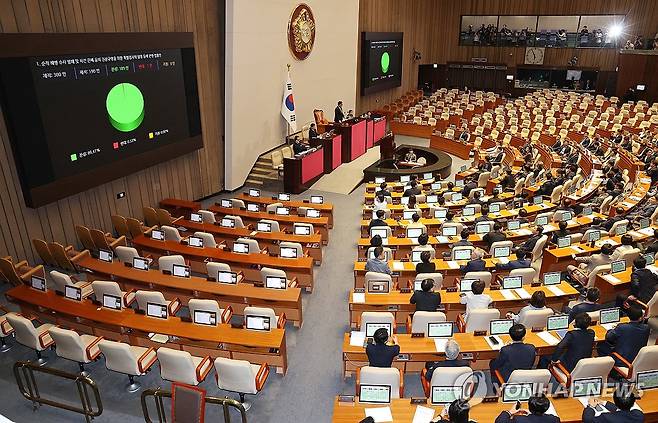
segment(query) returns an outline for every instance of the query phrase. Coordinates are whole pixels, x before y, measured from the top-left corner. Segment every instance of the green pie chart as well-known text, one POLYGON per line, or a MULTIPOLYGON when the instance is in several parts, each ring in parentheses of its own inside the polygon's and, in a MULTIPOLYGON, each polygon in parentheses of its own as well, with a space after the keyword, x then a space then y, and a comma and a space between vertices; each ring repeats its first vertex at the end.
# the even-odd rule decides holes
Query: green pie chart
POLYGON ((111 89, 107 95, 106 102, 106 107, 111 125, 116 129, 123 132, 129 132, 139 127, 144 118, 144 98, 138 87, 130 83, 123 82, 116 85, 111 89))
POLYGON ((390 56, 388 52, 384 52, 381 57, 381 68, 383 73, 387 73, 389 69, 390 61, 390 56))

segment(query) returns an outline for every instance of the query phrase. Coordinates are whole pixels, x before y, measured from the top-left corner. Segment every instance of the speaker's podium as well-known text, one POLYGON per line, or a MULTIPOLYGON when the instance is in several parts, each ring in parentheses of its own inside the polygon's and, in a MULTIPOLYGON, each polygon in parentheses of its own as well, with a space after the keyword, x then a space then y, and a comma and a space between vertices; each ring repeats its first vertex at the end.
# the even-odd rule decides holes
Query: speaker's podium
POLYGON ((291 158, 284 158, 284 190, 288 193, 298 194, 306 190, 324 174, 324 148, 320 146, 307 151, 291 158))
POLYGON ((341 149, 342 163, 346 163, 350 162, 364 154, 368 148, 367 143, 367 134, 368 120, 360 117, 355 118, 338 123, 331 124, 331 127, 335 132, 341 136, 341 149))

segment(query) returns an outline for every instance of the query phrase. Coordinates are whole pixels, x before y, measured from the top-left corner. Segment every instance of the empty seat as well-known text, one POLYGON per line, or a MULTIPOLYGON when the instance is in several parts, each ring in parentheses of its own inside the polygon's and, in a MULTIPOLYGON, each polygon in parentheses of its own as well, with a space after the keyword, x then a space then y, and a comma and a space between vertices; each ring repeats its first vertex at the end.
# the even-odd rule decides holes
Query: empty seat
POLYGON ((608 355, 607 357, 583 358, 579 360, 572 372, 570 372, 559 362, 549 364, 549 370, 558 383, 564 386, 573 394, 572 384, 575 379, 579 379, 601 377, 603 386, 607 385, 608 376, 615 363, 614 359, 608 355))
POLYGON ((50 275, 53 280, 55 287, 56 291, 63 293, 65 293, 66 286, 72 286, 81 289, 82 298, 86 298, 94 293, 90 282, 76 281, 74 282, 71 276, 58 271, 54 270, 50 272, 50 275))
POLYGON ((458 315, 457 325, 461 332, 468 333, 472 333, 476 331, 489 331, 491 320, 500 319, 500 311, 496 309, 474 309, 476 310, 471 310, 465 323, 462 315, 458 315))
POLYGON ((166 306, 170 316, 174 316, 181 307, 180 299, 176 298, 170 301, 166 300, 161 292, 157 291, 150 291, 138 290, 135 294, 135 299, 137 303, 138 309, 146 313, 149 303, 166 306))
POLYGON ((192 356, 189 352, 185 351, 176 350, 164 347, 160 347, 157 351, 157 358, 160 364, 161 376, 164 379, 169 381, 183 383, 196 386, 204 380, 212 368, 212 362, 210 356, 200 357, 192 356))
POLYGON ((427 337, 428 325, 430 323, 438 323, 446 321, 446 317, 445 313, 441 312, 416 311, 414 314, 409 316, 407 322, 407 333, 422 333, 427 337))
POLYGON ((186 265, 185 258, 181 255, 169 255, 167 256, 162 256, 158 258, 158 268, 162 271, 166 271, 172 273, 174 265, 186 265))
POLYGON ((99 342, 98 346, 104 357, 106 368, 110 370, 128 375, 129 379, 129 384, 126 388, 128 392, 134 392, 140 389, 141 385, 133 379, 136 376, 141 376, 150 370, 153 364, 157 361, 157 357, 155 349, 129 345, 129 344, 104 339, 99 342))
POLYGON ((521 311, 518 317, 518 322, 516 323, 523 324, 527 328, 546 328, 547 324, 547 319, 554 314, 553 310, 549 308, 538 310, 529 310, 521 311))
POLYGON ((198 212, 197 213, 201 215, 202 221, 205 223, 213 224, 217 221, 216 220, 214 212, 206 210, 198 210, 198 212))
POLYGON ((104 294, 110 295, 121 298, 121 308, 128 307, 135 301, 135 290, 133 289, 127 292, 121 290, 117 282, 97 280, 92 282, 91 286, 96 300, 99 302, 103 303, 104 294))
POLYGON ((6 352, 10 350, 11 346, 7 344, 5 338, 11 336, 14 332, 13 328, 7 319, 7 315, 11 313, 4 307, 0 305, 0 309, 5 313, 0 317, 0 352, 6 352))
POLYGON ((265 317, 269 318, 269 330, 277 328, 281 329, 285 327, 286 319, 285 313, 282 313, 278 316, 276 316, 275 312, 272 308, 264 307, 259 307, 249 306, 245 308, 243 313, 245 317, 245 328, 246 324, 247 316, 256 316, 265 317))
POLYGON ((247 411, 252 405, 245 401, 245 395, 250 394, 254 395, 262 390, 269 375, 269 368, 267 363, 256 365, 244 360, 238 360, 221 357, 217 357, 214 362, 217 378, 217 385, 219 389, 228 391, 238 393, 240 397, 240 401, 247 411))
MULTIPOLYGON (((372 324, 375 325, 388 325, 392 329, 388 331, 391 336, 396 330, 396 326, 394 314, 390 312, 363 312, 359 319, 359 331, 367 333, 368 325, 372 324)), ((369 336, 373 336, 372 332, 369 336)))
POLYGON ((50 335, 49 330, 55 325, 48 323, 44 323, 37 327, 28 319, 21 315, 10 313, 6 315, 6 319, 14 330, 16 341, 21 344, 36 351, 38 365, 43 365, 48 361, 42 356, 42 352, 51 346, 54 342, 50 335))
POLYGON ((135 257, 139 257, 139 254, 136 248, 131 247, 121 246, 117 246, 114 251, 120 262, 132 264, 135 257))
POLYGON ((266 267, 262 267, 260 271, 261 281, 263 285, 267 287, 267 277, 283 278, 286 282, 286 289, 292 281, 296 286, 296 277, 291 281, 288 280, 286 273, 284 270, 266 267))
POLYGON ((361 385, 387 385, 391 387, 391 399, 403 398, 404 394, 404 389, 403 374, 398 368, 382 368, 366 366, 357 369, 356 380, 356 395, 359 395, 361 385))
POLYGON ((215 326, 221 323, 229 323, 232 315, 232 307, 228 306, 224 309, 220 308, 218 301, 207 299, 199 299, 193 298, 189 300, 188 305, 190 315, 193 321, 195 321, 195 311, 214 312, 216 317, 214 325, 215 326))
POLYGON ((546 369, 525 370, 517 369, 511 373, 507 381, 503 381, 498 371, 495 372, 499 383, 501 384, 506 383, 533 383, 533 393, 542 392, 548 387, 551 377, 550 371, 546 369))
POLYGON ((166 241, 171 241, 179 243, 183 239, 179 232, 177 228, 172 227, 170 226, 164 225, 160 227, 163 232, 164 232, 164 236, 166 241))
POLYGON ((97 344, 104 338, 90 335, 81 335, 74 331, 57 327, 51 327, 49 330, 50 335, 56 346, 56 353, 58 356, 78 363, 81 373, 85 375, 84 365, 96 360, 99 356, 101 352, 97 344))
POLYGON ((296 256, 297 258, 301 258, 305 256, 305 254, 301 243, 295 242, 282 241, 279 244, 280 251, 283 248, 294 248, 296 252, 296 256))

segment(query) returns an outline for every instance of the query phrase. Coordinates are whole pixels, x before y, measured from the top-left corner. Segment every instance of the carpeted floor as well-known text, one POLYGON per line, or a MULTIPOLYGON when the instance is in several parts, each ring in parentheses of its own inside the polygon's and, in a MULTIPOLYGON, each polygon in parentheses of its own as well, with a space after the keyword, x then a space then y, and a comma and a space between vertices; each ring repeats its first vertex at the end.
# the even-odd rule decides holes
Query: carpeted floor
MULTIPOLYGON (((343 335, 348 329, 348 293, 353 284, 353 268, 363 193, 363 186, 348 195, 312 190, 305 193, 304 198, 316 193, 324 195, 326 201, 334 204, 334 227, 330 233, 329 245, 324 249, 323 264, 315 269, 316 288, 312 294, 303 294, 304 327, 298 330, 290 326, 286 328, 289 367, 286 377, 272 373, 262 393, 249 399, 254 403, 248 414, 249 423, 331 422, 333 399, 339 393, 354 394, 354 379, 343 380, 341 351, 343 335)), ((84 420, 81 416, 46 406, 41 407, 36 413, 32 411, 32 405, 19 394, 11 368, 16 361, 34 358, 34 353, 10 340, 13 347, 9 352, 0 355, 0 382, 5 386, 0 413, 17 422, 41 419, 54 423, 84 420)), ((139 392, 130 395, 123 388, 127 383, 127 377, 106 370, 102 359, 88 366, 92 379, 98 384, 104 408, 103 414, 94 420, 100 422, 143 422, 139 392)), ((44 395, 75 400, 77 394, 73 385, 45 379, 38 381, 44 395)), ((153 371, 139 380, 145 388, 169 386, 159 378, 159 369, 156 364, 153 371)), ((55 352, 47 352, 51 359, 47 366, 72 372, 76 372, 77 364, 56 357, 55 352)), ((406 396, 421 396, 422 390, 418 375, 409 375, 405 379, 406 396)), ((212 373, 201 386, 214 396, 236 395, 218 390, 212 373)), ((207 421, 223 421, 218 409, 208 408, 207 421)), ((458 168, 463 162, 453 157, 453 168, 458 168)), ((398 144, 414 143, 414 139, 399 139, 398 144)), ((227 194, 207 201, 211 203, 231 196, 227 194)))

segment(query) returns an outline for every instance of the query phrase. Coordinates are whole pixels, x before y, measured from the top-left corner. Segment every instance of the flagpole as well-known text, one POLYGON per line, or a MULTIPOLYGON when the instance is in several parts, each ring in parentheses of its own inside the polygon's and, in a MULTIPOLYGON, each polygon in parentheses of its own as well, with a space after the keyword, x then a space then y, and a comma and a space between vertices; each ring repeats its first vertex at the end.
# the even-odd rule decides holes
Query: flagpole
MULTIPOLYGON (((286 143, 287 141, 287 139, 291 133, 290 130, 290 124, 286 121, 287 134, 286 139, 286 143)), ((289 78, 289 74, 291 66, 288 62, 287 67, 287 75, 289 78)))

